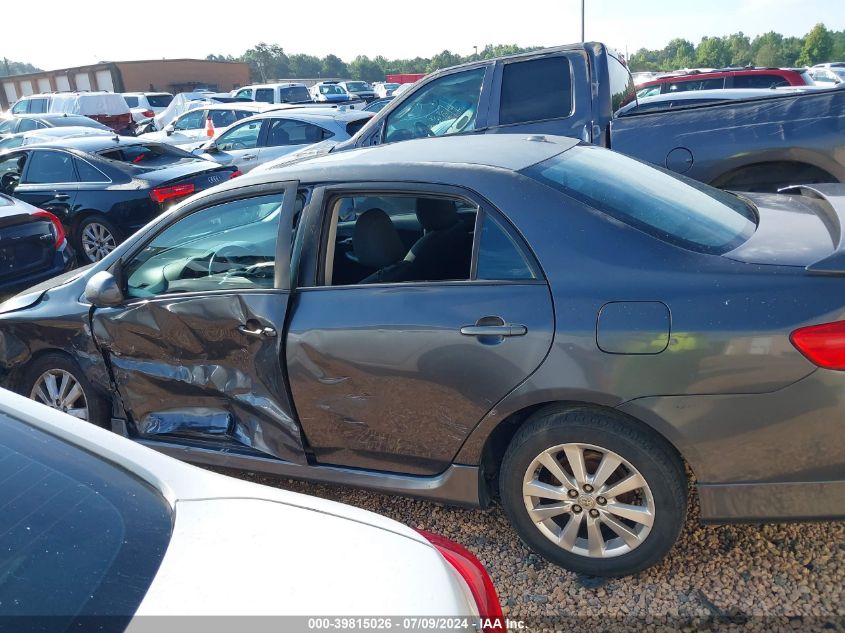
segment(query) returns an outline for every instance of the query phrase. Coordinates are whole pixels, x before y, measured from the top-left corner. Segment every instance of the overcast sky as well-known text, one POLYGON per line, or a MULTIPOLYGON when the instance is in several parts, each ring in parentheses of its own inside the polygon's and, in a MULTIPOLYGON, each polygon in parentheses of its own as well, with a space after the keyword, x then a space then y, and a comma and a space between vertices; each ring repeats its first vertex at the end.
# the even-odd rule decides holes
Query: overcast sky
MULTIPOLYGON (((580 0, 498 0, 458 2, 451 0, 251 0, 243 3, 230 0, 179 0, 167 3, 137 3, 108 0, 77 0, 46 10, 51 19, 36 21, 30 4, 12 0, 4 8, 5 27, 0 38, 0 56, 50 69, 107 61, 187 57, 203 58, 210 53, 239 55, 258 42, 278 43, 288 53, 305 53, 322 56, 332 52, 348 62, 358 54, 391 58, 429 56, 446 49, 466 55, 488 43, 550 46, 580 41, 580 0)), ((644 48, 661 48, 673 37, 683 37, 696 43, 705 35, 725 35, 739 30, 751 36, 773 30, 788 35, 802 36, 818 21, 835 30, 845 29, 845 0, 586 0, 586 39, 605 42, 623 52, 644 48)))

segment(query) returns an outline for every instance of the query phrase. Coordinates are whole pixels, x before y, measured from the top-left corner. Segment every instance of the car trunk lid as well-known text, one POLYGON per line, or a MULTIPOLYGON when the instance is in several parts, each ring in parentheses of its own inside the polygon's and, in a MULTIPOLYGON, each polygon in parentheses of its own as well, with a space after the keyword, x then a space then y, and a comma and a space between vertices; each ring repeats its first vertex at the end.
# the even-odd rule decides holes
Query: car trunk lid
POLYGON ((747 263, 802 267, 811 273, 826 274, 845 274, 845 185, 837 183, 795 186, 781 190, 781 194, 742 193, 757 207, 759 218, 757 229, 751 237, 739 247, 725 254, 727 258, 747 263))
POLYGON ((56 240, 50 219, 35 217, 27 213, 6 212, 0 206, 0 283, 46 270, 52 265, 56 240))

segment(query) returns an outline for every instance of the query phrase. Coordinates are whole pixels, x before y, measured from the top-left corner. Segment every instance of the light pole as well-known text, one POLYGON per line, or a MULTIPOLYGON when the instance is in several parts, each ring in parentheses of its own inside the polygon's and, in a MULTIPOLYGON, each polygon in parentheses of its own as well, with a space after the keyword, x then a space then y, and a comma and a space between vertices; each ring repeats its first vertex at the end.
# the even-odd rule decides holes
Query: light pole
POLYGON ((474 50, 474 58, 476 59, 478 58, 478 54, 477 52, 478 46, 476 45, 473 46, 474 50))
POLYGON ((581 41, 584 42, 585 40, 585 0, 581 0, 581 41))

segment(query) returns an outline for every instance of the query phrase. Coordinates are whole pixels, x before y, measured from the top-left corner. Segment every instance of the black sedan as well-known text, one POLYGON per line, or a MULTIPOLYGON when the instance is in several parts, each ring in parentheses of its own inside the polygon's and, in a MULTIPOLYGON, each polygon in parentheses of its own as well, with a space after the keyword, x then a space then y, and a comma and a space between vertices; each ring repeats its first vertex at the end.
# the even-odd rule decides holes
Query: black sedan
POLYGON ((10 135, 25 132, 57 127, 87 127, 99 129, 108 132, 113 132, 109 127, 89 117, 77 114, 59 113, 43 113, 41 114, 24 114, 0 120, 0 138, 10 135))
POLYGON ((119 243, 175 202, 240 174, 235 167, 224 167, 165 144, 115 136, 92 136, 71 139, 49 144, 27 146, 0 154, 0 192, 8 194, 55 214, 62 222, 82 263, 98 261, 113 250, 119 243))
POLYGON ((0 306, 0 380, 32 398, 59 379, 73 387, 79 415, 188 460, 371 488, 478 506, 497 495, 522 540, 549 560, 590 575, 622 575, 642 570, 667 554, 684 524, 690 472, 697 484, 701 518, 709 522, 845 518, 845 232, 845 185, 812 185, 787 195, 732 195, 612 152, 563 137, 503 134, 424 139, 331 155, 237 180, 193 198, 134 236, 75 280, 18 296, 0 306))
POLYGON ((6 296, 60 274, 71 266, 73 261, 72 252, 67 242, 63 227, 57 217, 51 213, 0 193, 0 297, 6 296))

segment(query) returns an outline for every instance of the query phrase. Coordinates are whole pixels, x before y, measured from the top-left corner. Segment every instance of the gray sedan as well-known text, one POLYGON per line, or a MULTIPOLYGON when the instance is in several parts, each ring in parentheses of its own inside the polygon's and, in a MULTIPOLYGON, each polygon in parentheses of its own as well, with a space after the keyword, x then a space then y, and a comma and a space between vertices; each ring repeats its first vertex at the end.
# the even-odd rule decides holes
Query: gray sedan
POLYGON ((348 140, 370 120, 374 113, 326 108, 285 109, 252 116, 228 128, 217 137, 199 146, 194 152, 205 158, 227 165, 237 166, 242 172, 246 172, 261 164, 279 158, 313 144, 329 139, 336 142, 348 140))
POLYGON ((845 185, 812 185, 784 194, 732 195, 604 149, 563 137, 490 133, 415 140, 335 154, 241 178, 202 193, 164 214, 90 268, 13 298, 0 307, 0 382, 60 409, 71 392, 81 416, 187 460, 482 506, 497 495, 522 540, 549 560, 581 573, 612 576, 638 572, 666 556, 685 522, 689 478, 694 472, 703 521, 801 520, 845 517, 845 297, 845 185))

